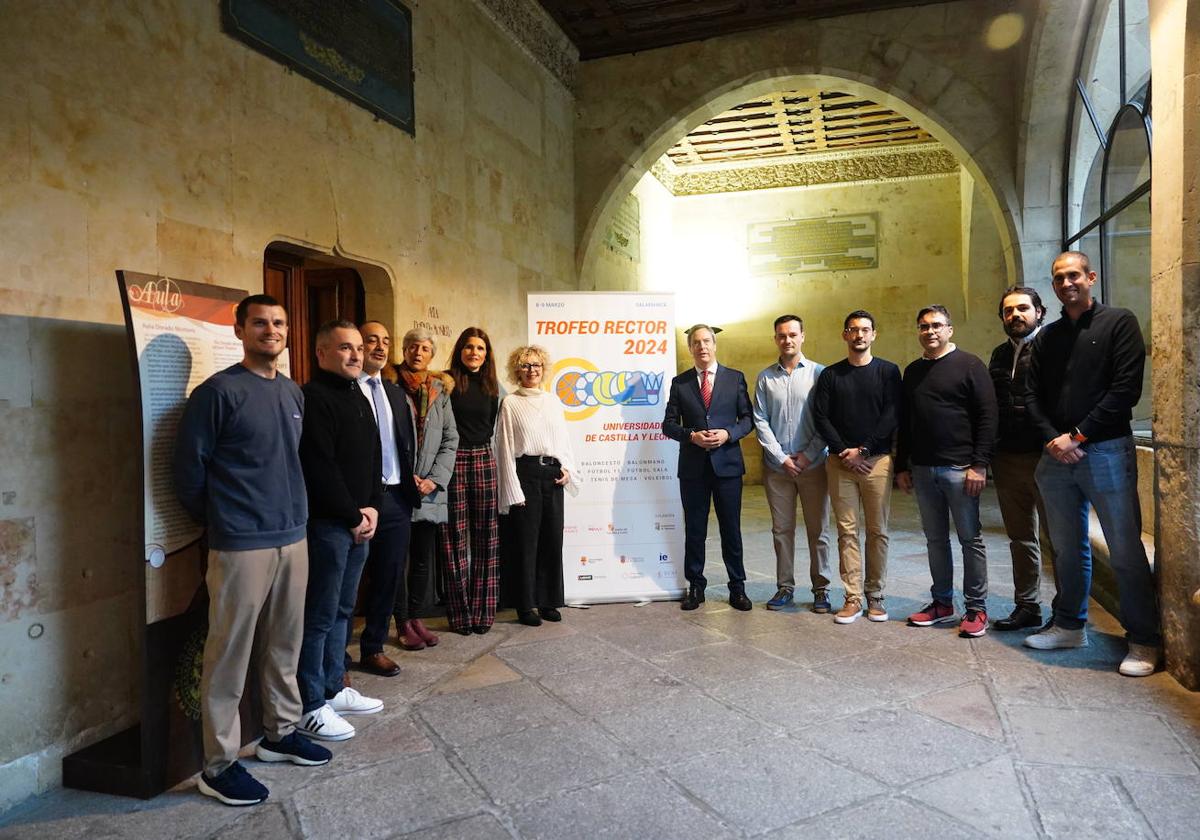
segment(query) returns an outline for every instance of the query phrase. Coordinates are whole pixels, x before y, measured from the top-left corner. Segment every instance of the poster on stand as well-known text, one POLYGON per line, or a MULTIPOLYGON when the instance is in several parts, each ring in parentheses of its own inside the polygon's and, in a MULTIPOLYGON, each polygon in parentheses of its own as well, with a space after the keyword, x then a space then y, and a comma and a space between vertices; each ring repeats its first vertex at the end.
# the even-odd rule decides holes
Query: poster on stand
POLYGON ((679 445, 662 434, 661 425, 675 364, 674 296, 666 293, 530 293, 528 300, 529 342, 546 347, 552 363, 546 386, 561 404, 581 482, 580 495, 565 502, 563 561, 567 604, 676 599, 683 592, 683 529, 676 474, 679 445))

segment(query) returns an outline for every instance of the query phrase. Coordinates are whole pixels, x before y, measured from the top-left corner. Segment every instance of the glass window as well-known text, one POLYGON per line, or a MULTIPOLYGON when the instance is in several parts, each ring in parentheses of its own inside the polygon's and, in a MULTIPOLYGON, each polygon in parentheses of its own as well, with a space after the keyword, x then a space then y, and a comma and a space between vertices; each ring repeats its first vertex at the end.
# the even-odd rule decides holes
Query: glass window
MULTIPOLYGON (((1070 135, 1063 187, 1063 246, 1088 253, 1101 279, 1095 292, 1103 302, 1135 312, 1148 346, 1151 333, 1150 284, 1150 69, 1148 0, 1094 0, 1088 34, 1078 58, 1078 72, 1070 112, 1070 135)), ((1150 366, 1148 358, 1142 398, 1134 412, 1134 432, 1149 434, 1151 413, 1150 366)))

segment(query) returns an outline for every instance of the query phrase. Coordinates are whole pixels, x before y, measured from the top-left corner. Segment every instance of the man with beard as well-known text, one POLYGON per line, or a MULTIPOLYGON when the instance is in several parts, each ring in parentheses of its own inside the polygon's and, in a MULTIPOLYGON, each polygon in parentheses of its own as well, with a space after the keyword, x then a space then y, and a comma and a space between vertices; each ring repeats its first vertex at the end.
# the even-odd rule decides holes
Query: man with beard
POLYGON ((1045 509, 1034 475, 1042 450, 1041 435, 1026 411, 1025 392, 1033 339, 1039 334, 1046 312, 1038 292, 1031 287, 1015 286, 1004 291, 999 307, 999 316, 1008 339, 992 351, 989 368, 999 408, 999 434, 991 465, 1002 517, 1009 541, 1013 575, 1015 608, 1009 616, 993 622, 994 630, 1007 631, 1039 626, 1042 622, 1039 598, 1042 555, 1053 563, 1053 549, 1049 538, 1045 509))

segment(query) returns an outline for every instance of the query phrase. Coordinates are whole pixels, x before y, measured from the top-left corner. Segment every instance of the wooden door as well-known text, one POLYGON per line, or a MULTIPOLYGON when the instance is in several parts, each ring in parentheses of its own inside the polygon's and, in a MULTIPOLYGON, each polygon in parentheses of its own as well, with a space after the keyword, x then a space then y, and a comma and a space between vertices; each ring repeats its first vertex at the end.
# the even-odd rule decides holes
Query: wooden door
POLYGON ((344 319, 356 324, 361 323, 365 316, 365 301, 361 276, 352 268, 331 266, 285 252, 267 250, 264 261, 264 291, 281 301, 288 314, 290 327, 288 345, 290 355, 292 379, 301 384, 307 382, 316 366, 314 337, 321 324, 334 319, 344 319))

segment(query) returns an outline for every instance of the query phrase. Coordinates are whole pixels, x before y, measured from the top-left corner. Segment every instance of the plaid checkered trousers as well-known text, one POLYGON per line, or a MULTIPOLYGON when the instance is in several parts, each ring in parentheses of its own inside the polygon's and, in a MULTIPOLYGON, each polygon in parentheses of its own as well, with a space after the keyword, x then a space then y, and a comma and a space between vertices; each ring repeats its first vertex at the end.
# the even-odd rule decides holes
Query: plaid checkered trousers
POLYGON ((448 490, 448 522, 439 526, 439 547, 446 575, 447 597, 447 615, 451 629, 490 627, 494 621, 499 592, 499 541, 497 519, 497 480, 495 459, 490 445, 458 448, 454 472, 448 490))

